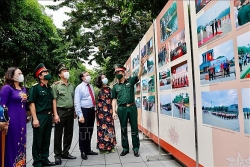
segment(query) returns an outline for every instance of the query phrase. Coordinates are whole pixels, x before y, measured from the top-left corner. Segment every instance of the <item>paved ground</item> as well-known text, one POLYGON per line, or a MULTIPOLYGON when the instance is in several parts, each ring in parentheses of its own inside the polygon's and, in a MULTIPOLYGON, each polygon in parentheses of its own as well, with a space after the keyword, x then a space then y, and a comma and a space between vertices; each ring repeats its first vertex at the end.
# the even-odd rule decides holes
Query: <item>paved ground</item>
MULTIPOLYGON (((165 152, 161 151, 160 155, 158 146, 154 144, 151 140, 144 138, 142 134, 140 134, 141 142, 140 153, 140 157, 135 157, 132 150, 130 150, 130 153, 123 157, 118 156, 122 150, 120 139, 119 121, 115 121, 116 129, 116 133, 117 141, 116 152, 107 154, 98 154, 97 156, 93 156, 89 155, 87 160, 81 160, 78 144, 78 127, 77 122, 75 122, 74 135, 70 153, 78 158, 75 160, 63 160, 61 167, 77 167, 84 166, 107 167, 156 167, 154 166, 161 167, 167 166, 170 167, 181 167, 183 166, 176 161, 170 156, 160 156, 165 152), (151 159, 148 161, 146 160, 151 159)), ((31 149, 32 145, 32 129, 29 122, 27 126, 27 167, 31 167, 33 162, 31 149)), ((54 136, 53 138, 54 131, 52 130, 51 144, 50 149, 50 155, 49 159, 54 162, 53 146, 54 136)), ((97 151, 95 143, 96 141, 96 129, 93 134, 92 143, 92 150, 97 151)), ((130 137, 130 146, 132 146, 131 141, 130 137)))

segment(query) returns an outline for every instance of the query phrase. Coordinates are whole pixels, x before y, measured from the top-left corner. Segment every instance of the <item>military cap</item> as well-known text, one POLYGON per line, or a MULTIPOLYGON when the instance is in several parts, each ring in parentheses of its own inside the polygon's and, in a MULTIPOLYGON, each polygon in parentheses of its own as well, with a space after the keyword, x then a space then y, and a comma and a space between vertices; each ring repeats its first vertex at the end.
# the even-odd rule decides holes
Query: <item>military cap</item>
POLYGON ((115 70, 114 73, 118 71, 124 71, 125 73, 126 69, 124 66, 123 66, 119 64, 115 64, 114 67, 115 70))
POLYGON ((41 72, 49 71, 48 68, 47 70, 43 63, 40 63, 35 69, 33 73, 33 77, 35 78, 39 78, 38 77, 41 72))
POLYGON ((67 68, 65 64, 61 63, 57 66, 56 73, 58 74, 63 70, 69 70, 69 68, 67 68))

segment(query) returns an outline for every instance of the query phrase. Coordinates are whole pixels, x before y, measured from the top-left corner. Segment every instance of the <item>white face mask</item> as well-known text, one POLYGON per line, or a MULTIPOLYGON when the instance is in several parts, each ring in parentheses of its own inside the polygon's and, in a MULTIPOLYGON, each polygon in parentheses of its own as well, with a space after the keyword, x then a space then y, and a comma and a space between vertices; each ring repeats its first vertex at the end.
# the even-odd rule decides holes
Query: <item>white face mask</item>
POLYGON ((90 76, 86 76, 85 79, 85 80, 88 84, 89 82, 90 84, 91 78, 90 76))
POLYGON ((68 72, 64 72, 64 77, 65 79, 69 79, 70 75, 70 73, 68 72))
POLYGON ((19 75, 17 80, 19 83, 24 81, 24 76, 23 75, 19 75))
POLYGON ((108 79, 107 78, 103 78, 102 81, 102 83, 106 85, 108 83, 108 79))

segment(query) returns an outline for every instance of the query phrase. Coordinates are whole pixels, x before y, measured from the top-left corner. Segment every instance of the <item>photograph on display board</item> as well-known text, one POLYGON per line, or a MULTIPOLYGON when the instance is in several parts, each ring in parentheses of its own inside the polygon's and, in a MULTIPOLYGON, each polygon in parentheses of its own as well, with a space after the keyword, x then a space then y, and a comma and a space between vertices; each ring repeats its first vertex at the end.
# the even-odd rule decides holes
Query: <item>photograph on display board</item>
POLYGON ((147 54, 148 56, 152 54, 153 52, 153 38, 151 38, 147 43, 147 54))
POLYGON ((142 98, 143 110, 149 111, 148 110, 148 97, 147 96, 143 96, 142 98))
POLYGON ((160 110, 161 114, 172 116, 172 107, 171 98, 171 94, 161 94, 160 97, 160 110))
POLYGON ((238 106, 238 96, 237 91, 236 89, 233 89, 229 90, 223 90, 213 91, 201 92, 202 104, 202 115, 203 123, 206 124, 213 126, 232 130, 233 131, 240 131, 238 115, 239 115, 238 106))
POLYGON ((159 72, 159 77, 160 91, 171 89, 171 84, 170 69, 168 68, 165 69, 159 72))
POLYGON ((141 108, 141 101, 140 97, 136 97, 135 101, 137 108, 141 108))
POLYGON ((250 134, 250 101, 249 103, 250 95, 250 88, 246 88, 242 89, 242 106, 243 110, 244 122, 244 131, 246 134, 250 134))
POLYGON ((148 79, 148 92, 155 92, 155 83, 154 74, 152 77, 151 75, 148 79))
POLYGON ((133 58, 132 59, 132 67, 133 69, 140 64, 140 59, 139 55, 137 55, 133 58))
POLYGON ((142 93, 148 93, 148 83, 147 79, 142 79, 142 93))
POLYGON ((124 66, 126 69, 126 78, 129 78, 131 75, 131 57, 129 57, 129 58, 125 64, 124 66))
MULTIPOLYGON (((143 67, 142 76, 146 75, 147 73, 147 63, 144 63, 143 67)), ((141 67, 140 66, 140 68, 141 68, 141 67)))
POLYGON ((185 120, 190 120, 190 110, 189 99, 189 95, 186 91, 185 93, 173 93, 172 96, 172 104, 173 116, 178 118, 187 119, 185 120))
POLYGON ((153 112, 155 112, 155 96, 150 96, 146 97, 148 96, 143 96, 143 110, 153 112))
POLYGON ((189 86, 188 69, 187 61, 185 61, 172 67, 171 68, 172 84, 172 88, 174 89, 178 88, 187 87, 189 86))
POLYGON ((170 60, 172 61, 177 59, 181 57, 187 53, 187 51, 185 39, 185 30, 180 31, 176 36, 175 36, 171 39, 169 40, 168 45, 168 50, 170 50, 169 55, 170 53, 170 60))
POLYGON ((240 74, 240 79, 243 79, 250 78, 250 32, 245 33, 237 37, 238 55, 239 62, 240 74))
POLYGON ((148 108, 147 111, 155 112, 155 96, 148 96, 148 106, 147 104, 148 108))
POLYGON ((161 42, 163 42, 168 38, 176 31, 178 30, 178 26, 177 9, 177 5, 175 0, 173 3, 163 16, 160 20, 160 32, 161 42))
POLYGON ((132 72, 132 76, 137 76, 139 72, 139 67, 132 72))
POLYGON ((161 67, 166 64, 170 62, 169 57, 166 46, 166 45, 165 43, 162 47, 162 48, 159 49, 158 54, 158 67, 161 67))
POLYGON ((155 66, 154 61, 154 57, 150 57, 147 61, 147 70, 148 74, 155 72, 154 71, 155 66))
POLYGON ((209 50, 201 54, 199 58, 200 66, 199 64, 200 72, 200 83, 203 84, 208 84, 220 82, 228 81, 236 79, 235 70, 235 62, 233 44, 233 40, 230 40, 209 50))
POLYGON ((211 0, 195 0, 196 9, 196 13, 197 13, 207 5, 211 0))
POLYGON ((196 20, 197 24, 197 33, 198 43, 198 47, 200 47, 219 38, 223 36, 232 30, 231 22, 230 9, 230 1, 226 0, 228 1, 220 1, 216 2, 213 6, 206 11, 196 20))
POLYGON ((146 45, 144 45, 141 50, 141 58, 145 57, 146 55, 146 50, 147 52, 146 48, 146 45))
POLYGON ((250 1, 248 0, 234 0, 234 11, 236 28, 237 28, 246 24, 250 22, 250 1))
POLYGON ((126 71, 126 78, 129 78, 131 76, 130 73, 130 67, 126 65, 125 66, 127 70, 126 71))
POLYGON ((140 94, 140 88, 141 90, 140 84, 140 80, 139 82, 135 84, 135 94, 138 95, 140 94))

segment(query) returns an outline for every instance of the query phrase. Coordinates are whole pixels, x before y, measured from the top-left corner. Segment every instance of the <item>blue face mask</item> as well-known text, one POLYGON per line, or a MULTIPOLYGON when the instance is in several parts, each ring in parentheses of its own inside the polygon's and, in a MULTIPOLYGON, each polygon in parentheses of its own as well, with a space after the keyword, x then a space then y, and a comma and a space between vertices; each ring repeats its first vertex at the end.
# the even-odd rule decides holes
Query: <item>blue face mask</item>
POLYGON ((103 78, 102 81, 102 83, 106 85, 108 83, 108 79, 107 78, 103 78))

